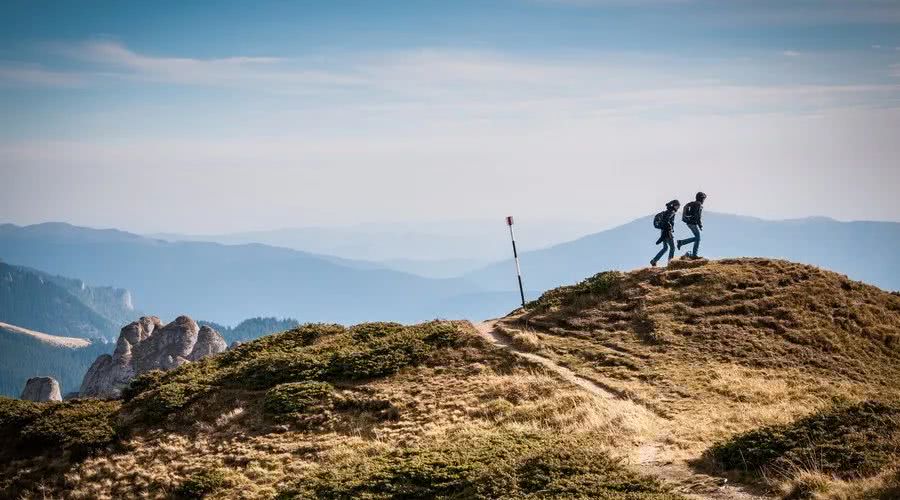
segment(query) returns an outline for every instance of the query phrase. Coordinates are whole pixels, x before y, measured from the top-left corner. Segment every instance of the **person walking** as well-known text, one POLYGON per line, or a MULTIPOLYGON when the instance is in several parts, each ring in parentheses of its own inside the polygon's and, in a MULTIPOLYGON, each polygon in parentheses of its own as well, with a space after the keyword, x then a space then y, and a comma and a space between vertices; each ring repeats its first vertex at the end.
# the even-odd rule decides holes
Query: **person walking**
POLYGON ((654 218, 653 224, 655 228, 660 229, 660 236, 656 243, 657 244, 663 243, 663 247, 650 262, 651 266, 655 267, 660 258, 668 251, 668 260, 671 260, 674 256, 675 249, 674 234, 675 215, 680 207, 680 202, 677 200, 672 200, 666 204, 666 210, 658 213, 654 218))
POLYGON ((696 194, 695 200, 685 205, 683 212, 682 219, 693 234, 693 237, 677 241, 677 247, 679 251, 683 245, 693 243, 693 248, 690 254, 691 258, 697 258, 699 246, 701 239, 700 232, 703 228, 702 221, 702 212, 703 206, 706 196, 702 191, 696 194))

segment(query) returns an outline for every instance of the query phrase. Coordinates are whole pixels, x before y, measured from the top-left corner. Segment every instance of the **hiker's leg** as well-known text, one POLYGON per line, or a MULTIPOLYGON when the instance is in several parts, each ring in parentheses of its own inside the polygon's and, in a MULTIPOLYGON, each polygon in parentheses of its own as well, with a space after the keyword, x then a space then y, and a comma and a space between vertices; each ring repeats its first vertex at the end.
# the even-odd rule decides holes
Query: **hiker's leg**
POLYGON ((697 225, 692 224, 688 226, 689 228, 694 235, 693 239, 693 249, 692 253, 694 257, 698 257, 698 253, 699 245, 701 240, 701 236, 699 228, 697 225))
MULTIPOLYGON (((666 241, 664 243, 668 248, 669 253, 668 260, 670 260, 674 258, 675 250, 675 245, 673 236, 670 235, 666 241)), ((663 250, 667 249, 665 248, 665 246, 663 250)))
POLYGON ((653 263, 658 262, 662 256, 663 256, 667 249, 667 245, 664 239, 663 243, 663 247, 656 255, 652 260, 653 263))

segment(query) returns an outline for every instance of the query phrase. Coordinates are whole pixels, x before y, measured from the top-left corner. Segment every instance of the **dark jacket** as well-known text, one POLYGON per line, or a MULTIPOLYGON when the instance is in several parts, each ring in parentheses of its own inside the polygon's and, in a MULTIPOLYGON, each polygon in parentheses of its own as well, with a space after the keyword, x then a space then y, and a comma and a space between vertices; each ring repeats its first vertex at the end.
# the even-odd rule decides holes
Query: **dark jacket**
POLYGON ((661 233, 659 238, 656 243, 658 244, 667 239, 671 238, 673 234, 675 221, 675 217, 678 211, 671 207, 666 210, 666 215, 663 222, 662 226, 660 229, 661 233))
POLYGON ((688 224, 702 225, 702 213, 703 205, 695 200, 684 205, 682 221, 688 224))

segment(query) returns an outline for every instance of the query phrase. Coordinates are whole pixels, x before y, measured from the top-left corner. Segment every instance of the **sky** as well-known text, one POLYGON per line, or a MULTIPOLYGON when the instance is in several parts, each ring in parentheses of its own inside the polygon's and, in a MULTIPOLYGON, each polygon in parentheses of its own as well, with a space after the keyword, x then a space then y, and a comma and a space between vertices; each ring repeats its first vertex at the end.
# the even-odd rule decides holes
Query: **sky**
POLYGON ((288 227, 499 219, 511 213, 520 221, 577 221, 598 230, 658 211, 670 199, 690 200, 698 189, 708 193, 707 209, 774 219, 822 215, 844 220, 900 220, 900 0, 556 0, 153 2, 66 2, 5 0, 0 7, 0 221, 21 224, 55 221, 144 232, 218 233, 288 227))

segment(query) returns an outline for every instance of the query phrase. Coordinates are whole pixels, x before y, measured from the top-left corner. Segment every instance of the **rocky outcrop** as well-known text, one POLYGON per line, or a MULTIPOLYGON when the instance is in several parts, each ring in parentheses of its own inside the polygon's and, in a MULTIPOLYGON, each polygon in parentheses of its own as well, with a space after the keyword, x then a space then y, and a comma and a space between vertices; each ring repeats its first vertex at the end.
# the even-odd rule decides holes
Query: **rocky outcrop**
POLYGON ((227 343, 221 335, 209 326, 203 325, 199 331, 197 341, 188 357, 188 360, 195 361, 207 356, 228 350, 227 343))
POLYGON ((27 380, 25 387, 21 395, 20 399, 24 400, 40 402, 49 401, 62 401, 60 386, 57 380, 51 377, 35 377, 27 380))
POLYGON ((198 360, 210 355, 225 351, 227 347, 225 341, 218 332, 206 326, 200 328, 195 321, 186 316, 181 316, 172 322, 163 326, 158 317, 143 317, 139 320, 128 325, 122 329, 113 355, 101 355, 92 365, 85 376, 79 393, 83 397, 116 398, 134 377, 152 370, 170 370, 190 361, 198 360))

